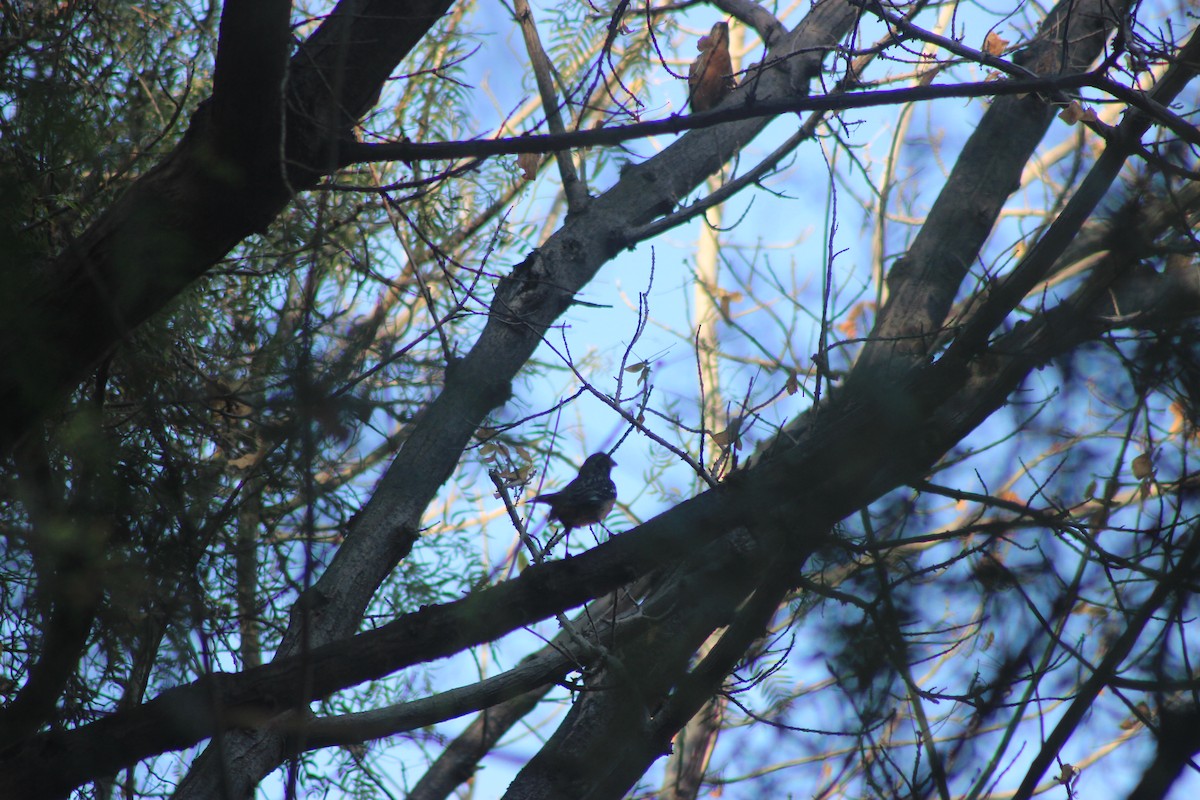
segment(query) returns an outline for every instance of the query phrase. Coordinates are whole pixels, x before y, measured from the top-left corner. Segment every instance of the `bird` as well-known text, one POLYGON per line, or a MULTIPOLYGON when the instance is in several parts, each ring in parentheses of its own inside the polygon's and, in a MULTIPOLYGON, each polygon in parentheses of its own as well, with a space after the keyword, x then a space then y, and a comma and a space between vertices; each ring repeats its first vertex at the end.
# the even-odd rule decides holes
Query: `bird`
POLYGON ((689 88, 689 100, 693 112, 697 113, 706 111, 718 105, 735 87, 729 50, 729 30, 727 22, 719 22, 714 24, 709 34, 701 38, 697 45, 699 55, 689 68, 688 80, 689 88))
POLYGON ((529 503, 545 503, 551 507, 546 518, 559 521, 563 527, 562 537, 566 539, 571 529, 594 524, 603 520, 611 510, 616 500, 616 487, 610 476, 611 468, 617 464, 607 453, 599 452, 591 455, 584 461, 577 476, 560 491, 537 495, 529 503))

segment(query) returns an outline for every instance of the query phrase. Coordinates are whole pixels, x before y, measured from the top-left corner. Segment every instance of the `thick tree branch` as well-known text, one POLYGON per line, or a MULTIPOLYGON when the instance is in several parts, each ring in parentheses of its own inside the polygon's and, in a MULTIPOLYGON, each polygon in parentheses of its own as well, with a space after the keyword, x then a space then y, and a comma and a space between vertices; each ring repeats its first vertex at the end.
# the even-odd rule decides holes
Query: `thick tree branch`
POLYGON ((35 419, 58 407, 91 367, 131 330, 161 308, 247 236, 263 230, 287 204, 294 192, 310 187, 335 168, 337 140, 351 137, 351 125, 373 105, 390 73, 448 8, 451 0, 343 2, 288 62, 290 4, 281 0, 260 3, 242 0, 225 5, 211 98, 199 106, 181 142, 50 263, 30 265, 23 285, 7 287, 0 308, 0 437, 0 450, 8 450, 35 419))
MULTIPOLYGON (((552 687, 547 685, 482 711, 466 730, 447 746, 408 794, 409 800, 442 800, 474 773, 479 763, 506 732, 529 712, 552 687)), ((614 618, 619 626, 630 613, 641 615, 634 598, 644 596, 646 590, 655 580, 657 573, 652 573, 636 584, 603 597, 575 618, 576 627, 586 624, 597 626, 595 640, 607 647, 613 641, 611 629, 614 618)), ((522 663, 559 654, 570 638, 566 631, 561 631, 548 645, 525 659, 522 663)))
MULTIPOLYGON (((902 369, 905 361, 922 359, 944 322, 956 294, 1012 191, 1018 186, 1021 172, 1052 122, 1054 109, 1035 96, 1002 98, 993 103, 966 144, 926 220, 907 253, 894 264, 887 279, 890 296, 879 317, 854 371, 878 380, 877 372, 886 366, 902 369)), ((1021 52, 1017 62, 1041 72, 1081 70, 1098 56, 1108 32, 1117 21, 1109 4, 1095 0, 1062 3, 1045 19, 1035 40, 1021 52)))
MULTIPOLYGON (((326 571, 294 611, 278 656, 298 654, 303 630, 314 647, 347 637, 355 630, 373 593, 415 541, 422 514, 456 466, 463 450, 488 413, 509 398, 511 381, 541 342, 544 332, 571 304, 574 296, 625 244, 624 230, 668 211, 766 127, 767 119, 757 119, 731 123, 683 137, 653 159, 627 169, 615 186, 589 203, 585 212, 570 216, 564 226, 498 284, 487 325, 468 355, 448 367, 443 392, 427 407, 326 571)), ((737 92, 767 99, 791 96, 819 67, 821 59, 850 27, 856 12, 843 0, 823 0, 790 35, 779 39, 760 75, 737 92)), ((283 758, 282 740, 272 734, 230 732, 220 746, 226 755, 206 755, 195 767, 177 796, 205 798, 218 791, 225 780, 233 780, 235 793, 246 793, 283 758), (216 759, 235 760, 239 766, 236 776, 222 770, 216 759)))
MULTIPOLYGON (((1103 76, 1080 72, 1044 77, 870 91, 834 92, 827 95, 766 98, 747 93, 741 103, 730 101, 713 110, 624 125, 548 134, 451 142, 400 142, 379 144, 346 141, 339 147, 339 161, 343 166, 384 161, 446 160, 527 153, 551 153, 580 148, 618 145, 632 140, 709 128, 729 122, 775 117, 790 113, 826 112, 885 106, 942 99, 1023 95, 1045 92, 1070 91, 1109 83, 1103 76)), ((1188 139, 1200 144, 1200 133, 1189 127, 1188 139)))
MULTIPOLYGON (((140 707, 70 731, 39 737, 0 763, 0 793, 23 797, 59 796, 84 781, 165 750, 189 745, 211 734, 217 726, 259 724, 295 705, 409 665, 448 655, 617 588, 657 565, 671 563, 743 525, 767 531, 776 524, 806 540, 890 489, 922 477, 937 458, 999 406, 1034 367, 1104 330, 1131 324, 1128 315, 1114 320, 1107 312, 1108 294, 1091 307, 1069 301, 996 340, 989 355, 976 360, 968 371, 925 368, 912 375, 903 394, 915 400, 926 397, 935 407, 912 409, 920 424, 881 411, 879 402, 840 393, 824 411, 822 431, 813 432, 774 459, 734 475, 726 483, 685 502, 637 528, 569 560, 530 567, 519 578, 452 604, 427 608, 372 631, 312 651, 304 661, 291 657, 239 675, 215 675, 164 693, 140 707), (806 519, 804 531, 795 530, 795 519, 806 519), (302 662, 312 669, 306 681, 302 662)), ((1200 276, 1183 267, 1164 273, 1135 270, 1112 286, 1112 296, 1128 312, 1143 302, 1144 320, 1200 314, 1200 276)))
POLYGON ((218 154, 242 170, 259 170, 268 165, 275 168, 275 175, 259 175, 243 179, 247 184, 276 179, 283 173, 276 157, 269 157, 260 163, 253 160, 265 154, 272 156, 282 151, 283 113, 282 100, 290 43, 289 17, 291 6, 290 0, 227 0, 223 6, 213 77, 213 93, 210 99, 212 119, 211 138, 218 154))
POLYGON ((605 646, 616 638, 627 637, 648 623, 631 598, 646 588, 648 577, 628 587, 600 597, 570 620, 572 630, 563 629, 542 648, 526 657, 512 669, 470 685, 420 699, 383 708, 326 719, 302 720, 295 730, 303 733, 303 749, 309 750, 332 745, 366 741, 430 725, 515 699, 534 690, 540 696, 569 672, 580 669, 581 665, 573 647, 576 637, 584 635, 590 646, 605 646))
MULTIPOLYGON (((743 528, 708 547, 696 549, 668 579, 662 581, 642 603, 642 612, 657 621, 642 634, 618 644, 604 667, 584 676, 586 686, 554 734, 512 782, 504 798, 564 797, 591 798, 623 797, 631 784, 628 770, 613 771, 630 763, 629 754, 640 753, 631 763, 640 763, 643 771, 648 762, 641 746, 651 722, 660 714, 671 689, 685 675, 693 653, 717 628, 728 623, 733 612, 759 582, 770 564, 793 564, 806 550, 800 546, 785 556, 777 531, 762 529, 758 539, 750 537, 743 528)), ((649 760, 665 753, 661 741, 656 741, 649 760)), ((812 534, 806 525, 800 536, 812 534)), ((810 549, 819 537, 810 537, 810 549)))
MULTIPOLYGON (((1073 339, 1015 338, 1005 342, 1028 349, 1015 356, 999 349, 964 367, 914 370, 903 375, 896 392, 906 403, 885 404, 870 391, 840 393, 821 409, 821 425, 802 429, 766 461, 617 540, 567 562, 530 569, 517 580, 455 604, 425 610, 349 640, 370 597, 414 541, 424 509, 454 467, 480 420, 507 397, 509 382, 577 292, 622 245, 625 227, 660 215, 746 143, 765 124, 758 121, 735 122, 684 138, 655 159, 629 169, 615 188, 593 202, 500 284, 486 330, 468 356, 449 365, 445 390, 420 421, 326 574, 298 605, 277 663, 236 676, 216 676, 166 693, 135 710, 67 733, 35 740, 30 749, 9 756, 0 784, 21 788, 45 784, 63 791, 82 774, 97 774, 237 724, 257 724, 330 691, 471 645, 605 591, 745 524, 756 530, 783 530, 800 514, 814 526, 826 526, 892 487, 918 477, 972 425, 999 405, 1031 368, 1073 339), (71 742, 95 744, 97 759, 82 763, 71 742), (299 659, 302 626, 318 647, 299 659)), ((235 794, 244 794, 287 753, 279 733, 230 732, 192 772, 197 779, 182 791, 203 796, 227 776, 235 794), (214 761, 228 754, 238 757, 227 772, 214 761)), ((826 47, 851 16, 844 5, 827 0, 781 48, 789 55, 807 47, 826 47)), ((776 67, 753 86, 759 97, 792 92, 794 75, 776 67)), ((1091 328, 1080 323, 1081 306, 1065 306, 1053 323, 1076 326, 1078 336, 1119 322, 1100 319, 1091 328)), ((319 173, 333 138, 321 137, 296 175, 319 173)), ((816 56, 795 67, 800 75, 812 74, 816 56)), ((803 547, 815 528, 795 532, 803 547)), ((1038 329, 1033 324, 1019 332, 1026 337, 1038 329)), ((689 642, 672 643, 683 653, 689 642)))
MULTIPOLYGON (((551 134, 560 135, 566 132, 557 95, 554 86, 553 67, 542 45, 528 0, 514 0, 514 8, 518 23, 521 29, 538 88, 547 125, 551 134)), ((561 184, 568 203, 569 213, 578 213, 584 209, 589 199, 587 187, 581 180, 576 170, 570 153, 558 150, 555 155, 561 179, 561 184)))
MULTIPOLYGON (((1034 758, 1014 796, 1014 800, 1028 800, 1037 790, 1038 782, 1059 756, 1061 749, 1083 719, 1092 711, 1094 699, 1107 685, 1136 644, 1153 615, 1175 592, 1184 591, 1190 574, 1200 557, 1200 529, 1193 528, 1186 546, 1180 554, 1173 578, 1159 582, 1141 606, 1133 613, 1124 631, 1111 645, 1093 674, 1084 681, 1034 758)), ((1178 750, 1195 749, 1196 736, 1192 734, 1190 742, 1182 743, 1178 750)))
MULTIPOLYGON (((770 621, 799 575, 806 558, 804 549, 787 548, 772 563, 763 565, 763 573, 753 594, 736 612, 714 646, 693 669, 678 676, 669 694, 647 724, 622 732, 622 747, 614 758, 596 766, 596 777, 587 796, 596 800, 619 800, 655 760, 670 751, 672 738, 697 714, 704 704, 716 696, 729 676, 754 643, 761 639, 770 621)), ((693 792, 699 788, 698 782, 691 788, 693 792)), ((815 543, 820 534, 812 537, 815 543)))
MULTIPOLYGON (((1130 114, 1118 127, 1115 135, 1064 209, 997 290, 991 293, 982 308, 971 316, 969 324, 955 339, 947 354, 948 358, 969 359, 1013 308, 1041 281, 1045 278, 1100 202, 1151 124, 1150 118, 1140 114, 1130 114)), ((1177 60, 1156 86, 1153 95, 1157 102, 1170 102, 1195 76, 1200 64, 1200 30, 1196 30, 1177 60)))
POLYGON ((1125 800, 1161 800, 1185 768, 1193 764, 1192 760, 1200 751, 1200 708, 1195 701, 1178 698, 1167 702, 1160 712, 1155 756, 1153 761, 1146 769, 1139 783, 1125 800))

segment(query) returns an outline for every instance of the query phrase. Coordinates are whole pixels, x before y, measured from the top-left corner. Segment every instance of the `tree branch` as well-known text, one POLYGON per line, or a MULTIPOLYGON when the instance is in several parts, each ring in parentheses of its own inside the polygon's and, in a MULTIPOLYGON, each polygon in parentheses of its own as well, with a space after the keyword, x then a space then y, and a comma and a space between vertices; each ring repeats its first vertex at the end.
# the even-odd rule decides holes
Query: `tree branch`
MULTIPOLYGON (((785 97, 757 97, 748 91, 740 104, 731 100, 714 110, 624 125, 552 134, 535 134, 516 137, 448 142, 399 142, 378 144, 346 141, 339 148, 339 163, 344 166, 384 161, 450 160, 463 158, 528 153, 550 153, 581 148, 618 145, 635 139, 705 129, 731 122, 768 118, 793 113, 840 111, 943 99, 1023 95, 1057 91, 1069 91, 1091 86, 1106 85, 1108 81, 1091 73, 1074 73, 1045 77, 925 86, 863 92, 841 92, 815 96, 785 97)), ((1192 129, 1189 139, 1200 143, 1200 134, 1192 129)))
MULTIPOLYGON (((992 104, 962 150, 947 181, 907 253, 894 264, 888 276, 890 298, 879 314, 871 335, 854 372, 878 380, 877 371, 885 367, 903 369, 904 361, 921 361, 944 322, 961 283, 993 227, 1009 195, 1019 184, 1020 174, 1051 123, 1055 110, 1035 96, 1004 98, 992 104)), ((1115 20, 1107 3, 1090 0, 1083 3, 1060 3, 1044 21, 1037 36, 1018 59, 1021 64, 1058 66, 1064 54, 1063 71, 1082 69, 1097 56, 1115 20)))
POLYGON ((56 408, 91 368, 135 327, 161 308, 247 236, 263 230, 285 208, 294 192, 309 188, 336 167, 336 141, 351 137, 351 125, 373 105, 393 69, 441 16, 452 0, 344 0, 289 62, 285 61, 289 35, 287 2, 241 0, 224 6, 212 97, 199 106, 181 142, 51 262, 29 265, 23 285, 8 287, 0 304, 0 433, 0 451, 7 451, 37 418, 56 408))

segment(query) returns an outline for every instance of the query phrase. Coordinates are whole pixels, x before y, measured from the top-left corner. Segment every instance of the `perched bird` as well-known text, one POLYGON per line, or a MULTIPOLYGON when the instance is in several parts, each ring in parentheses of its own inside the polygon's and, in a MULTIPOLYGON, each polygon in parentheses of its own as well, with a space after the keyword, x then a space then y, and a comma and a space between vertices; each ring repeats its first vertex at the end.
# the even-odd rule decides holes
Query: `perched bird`
POLYGON ((688 75, 689 97, 692 111, 696 113, 706 111, 718 105, 735 87, 729 50, 729 29, 726 21, 714 24, 709 34, 698 41, 697 48, 700 54, 690 66, 688 75))
POLYGON ((602 452, 590 455, 582 465, 577 476, 560 491, 536 496, 528 502, 535 503, 547 503, 550 507, 548 519, 558 521, 564 526, 563 537, 568 536, 571 529, 597 523, 604 519, 613 507, 616 497, 616 487, 610 477, 610 470, 616 464, 608 454, 602 452))

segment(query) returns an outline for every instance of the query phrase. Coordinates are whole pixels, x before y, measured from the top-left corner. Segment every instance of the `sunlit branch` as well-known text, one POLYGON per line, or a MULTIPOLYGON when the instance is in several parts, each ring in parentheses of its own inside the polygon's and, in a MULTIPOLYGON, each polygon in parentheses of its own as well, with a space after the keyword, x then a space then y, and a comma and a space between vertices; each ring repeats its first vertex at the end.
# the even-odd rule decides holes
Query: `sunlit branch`
MULTIPOLYGON (((512 138, 433 143, 400 142, 383 144, 344 142, 339 149, 339 162, 342 166, 377 161, 439 160, 527 153, 546 153, 577 148, 620 144, 635 139, 705 128, 728 122, 776 116, 789 113, 836 111, 942 99, 1033 94, 1093 87, 1102 81, 1092 72, 1043 78, 914 87, 882 91, 768 100, 751 100, 743 105, 728 102, 716 109, 696 114, 674 116, 661 120, 558 134, 537 134, 512 138)), ((1189 140, 1200 144, 1200 132, 1192 131, 1189 140)))

